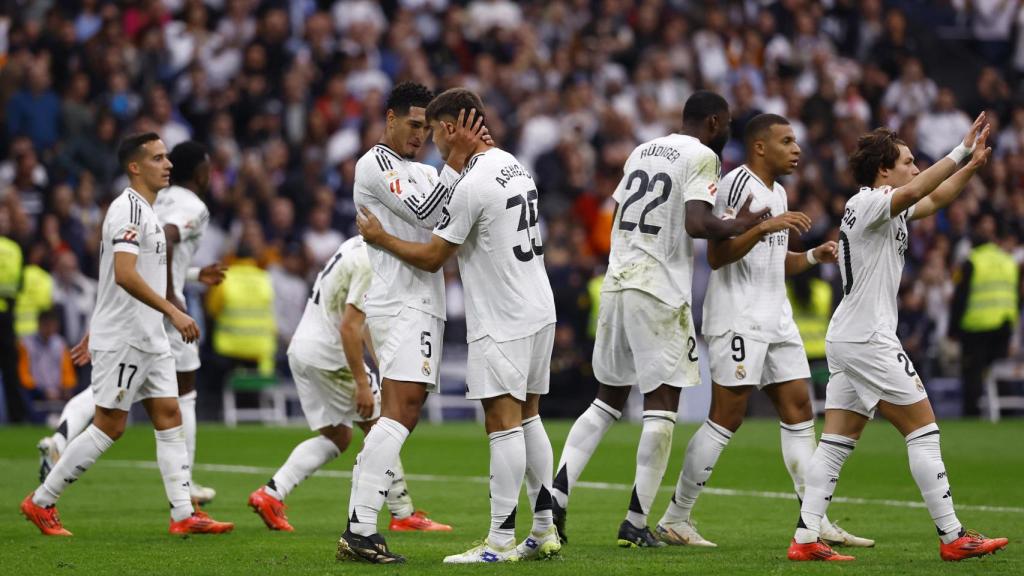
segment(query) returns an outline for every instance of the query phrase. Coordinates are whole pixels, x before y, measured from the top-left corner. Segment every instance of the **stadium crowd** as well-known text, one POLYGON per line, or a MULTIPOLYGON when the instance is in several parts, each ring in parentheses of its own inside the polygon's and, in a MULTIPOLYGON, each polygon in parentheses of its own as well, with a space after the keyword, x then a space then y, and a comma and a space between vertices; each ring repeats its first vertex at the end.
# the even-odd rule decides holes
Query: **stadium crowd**
MULTIPOLYGON (((808 235, 790 237, 795 251, 835 238, 845 201, 857 190, 846 163, 859 135, 878 125, 896 129, 923 167, 956 145, 981 110, 993 125, 994 159, 942 217, 913 223, 900 304, 900 338, 925 378, 959 374, 955 283, 976 239, 973 224, 991 215, 996 239, 1021 264, 1024 254, 1024 4, 1015 1, 745 0, 554 0, 519 2, 488 0, 315 1, 199 0, 0 2, 0 97, 4 137, 0 149, 0 233, 21 245, 26 267, 15 315, 19 337, 46 341, 0 352, 19 361, 23 384, 35 400, 57 400, 87 383, 60 369, 32 370, 82 339, 95 297, 100 225, 106 206, 126 185, 115 155, 118 140, 127 133, 156 130, 170 148, 191 138, 210 147, 210 226, 196 262, 253 259, 271 275, 278 355, 287 348, 317 272, 342 240, 356 233, 352 194, 355 161, 383 131, 383 104, 391 85, 409 79, 438 90, 462 84, 482 94, 492 137, 529 166, 539 185, 546 261, 559 317, 552 368, 552 397, 568 399, 566 417, 592 397, 591 356, 597 279, 607 261, 614 191, 627 156, 638 143, 679 129, 683 102, 697 88, 713 89, 727 97, 732 109, 733 139, 723 152, 723 173, 741 163, 744 122, 764 111, 790 118, 803 152, 799 169, 786 183, 790 208, 805 212, 815 223, 808 235)), ((463 339, 461 288, 454 265, 446 272, 450 342, 463 339)), ((837 269, 827 266, 814 269, 831 288, 833 307, 843 293, 837 269)), ((200 387, 216 390, 219 371, 204 364, 200 387)), ((795 297, 809 298, 810 277, 794 280, 795 297)), ((696 283, 705 284, 709 269, 700 254, 696 283)), ((424 161, 440 166, 440 157, 431 147, 424 161)), ((194 290, 190 310, 204 305, 194 290)))

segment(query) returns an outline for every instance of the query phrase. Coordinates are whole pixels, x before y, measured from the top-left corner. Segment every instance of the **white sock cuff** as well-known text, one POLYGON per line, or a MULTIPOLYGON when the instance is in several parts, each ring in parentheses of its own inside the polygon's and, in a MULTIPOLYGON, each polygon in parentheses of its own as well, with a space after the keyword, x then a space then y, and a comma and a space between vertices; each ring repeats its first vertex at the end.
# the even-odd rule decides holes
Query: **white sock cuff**
MULTIPOLYGON (((172 441, 180 439, 184 442, 184 429, 182 425, 162 430, 153 430, 157 441, 172 441)), ((94 426, 90 426, 91 429, 94 426)))
POLYGON ((672 411, 652 410, 644 410, 642 414, 642 418, 645 423, 649 420, 653 421, 660 420, 667 421, 673 424, 675 424, 677 417, 677 413, 672 411))
POLYGON ((314 441, 320 444, 325 453, 329 454, 332 459, 340 455, 341 452, 333 441, 322 435, 319 435, 314 438, 314 441))
POLYGON ((407 428, 397 421, 386 417, 382 417, 374 424, 374 428, 380 427, 382 432, 385 432, 394 438, 400 443, 404 443, 410 433, 410 432, 407 428))
POLYGON ((538 425, 542 425, 541 418, 539 414, 532 417, 522 420, 522 427, 524 431, 538 425))
POLYGON ((179 404, 195 404, 197 399, 197 390, 193 390, 185 394, 179 396, 179 404))
POLYGON ((514 428, 498 431, 488 434, 489 442, 492 447, 500 443, 512 440, 518 437, 522 437, 524 433, 522 425, 514 428))
POLYGON ((913 431, 905 437, 905 440, 908 445, 913 442, 928 436, 937 435, 940 433, 937 423, 932 423, 924 426, 913 431))
POLYGON ((853 450, 857 444, 857 440, 855 439, 840 435, 834 434, 823 433, 820 438, 819 442, 842 449, 853 450))
POLYGON ((703 424, 701 428, 705 429, 706 433, 721 443, 728 443, 731 439, 733 432, 722 426, 715 423, 708 419, 703 424))
POLYGON ((599 399, 594 399, 591 405, 599 409, 599 411, 610 417, 614 421, 618 421, 622 415, 621 411, 615 409, 606 403, 599 399))
POLYGON ((109 449, 113 444, 113 440, 94 424, 90 424, 85 431, 89 436, 97 447, 102 451, 109 449))
POLYGON ((809 430, 813 436, 813 433, 815 425, 815 421, 812 419, 803 422, 792 424, 787 424, 783 422, 780 422, 780 427, 783 434, 790 433, 797 435, 801 435, 809 430))

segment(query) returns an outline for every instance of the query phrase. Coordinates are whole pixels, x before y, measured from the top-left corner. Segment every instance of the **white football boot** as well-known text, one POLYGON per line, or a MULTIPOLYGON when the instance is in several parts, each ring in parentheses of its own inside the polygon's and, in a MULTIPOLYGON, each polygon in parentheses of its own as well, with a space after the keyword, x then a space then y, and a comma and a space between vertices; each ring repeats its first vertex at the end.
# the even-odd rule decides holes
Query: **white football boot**
POLYGON ((537 535, 532 533, 521 543, 516 548, 519 560, 543 560, 552 558, 560 554, 561 546, 556 527, 552 525, 543 534, 537 535))
POLYGON ((702 547, 717 547, 717 545, 701 536, 697 531, 693 522, 689 519, 682 522, 671 524, 662 525, 662 524, 657 525, 655 533, 660 540, 670 545, 702 547))
POLYGON ((41 439, 37 444, 37 450, 39 451, 40 461, 39 472, 40 482, 44 482, 47 475, 59 459, 60 454, 57 448, 57 444, 51 435, 41 439))
POLYGON ((443 563, 450 564, 490 563, 499 562, 514 562, 519 560, 517 549, 513 544, 505 548, 497 548, 492 546, 485 540, 467 551, 460 554, 450 555, 444 558, 443 563))
POLYGON ((192 482, 190 486, 190 497, 201 505, 205 505, 214 499, 216 495, 216 491, 212 488, 208 487, 192 482))

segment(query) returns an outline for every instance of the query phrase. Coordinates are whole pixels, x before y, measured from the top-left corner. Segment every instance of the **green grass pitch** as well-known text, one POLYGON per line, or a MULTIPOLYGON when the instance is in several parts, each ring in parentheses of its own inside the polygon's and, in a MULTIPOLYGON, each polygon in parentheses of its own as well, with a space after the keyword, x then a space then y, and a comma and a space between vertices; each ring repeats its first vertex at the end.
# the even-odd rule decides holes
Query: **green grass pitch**
MULTIPOLYGON (((230 430, 215 426, 201 426, 196 479, 219 490, 217 499, 206 509, 217 518, 236 522, 235 532, 225 536, 174 537, 167 534, 168 512, 154 459, 154 440, 149 427, 135 426, 60 500, 61 515, 73 538, 45 538, 18 514, 18 503, 37 483, 36 440, 46 432, 38 428, 0 428, 0 574, 23 576, 34 574, 256 575, 271 574, 447 574, 486 573, 571 575, 654 574, 1024 574, 1024 420, 999 423, 943 422, 943 450, 962 522, 987 534, 1010 537, 1010 547, 996 556, 952 565, 939 560, 938 541, 908 469, 904 442, 886 422, 873 422, 844 470, 830 516, 854 533, 877 539, 876 549, 852 551, 859 558, 851 565, 792 564, 784 557, 798 511, 781 459, 777 422, 752 420, 744 425, 722 457, 694 515, 704 536, 719 544, 719 549, 620 549, 615 546, 616 531, 628 504, 639 426, 621 423, 611 430, 581 479, 588 483, 574 492, 567 523, 570 540, 558 561, 491 566, 442 566, 443 556, 462 551, 486 534, 488 447, 480 424, 420 425, 404 449, 403 459, 415 505, 456 528, 452 534, 385 534, 392 548, 410 558, 406 566, 386 567, 334 562, 335 541, 344 527, 349 485, 348 474, 357 446, 296 489, 287 500, 294 533, 270 533, 245 504, 248 493, 262 484, 309 432, 298 428, 244 427, 230 430)), ((693 425, 676 428, 672 458, 650 521, 656 523, 670 496, 693 425)), ((558 458, 570 422, 546 422, 558 458)), ((517 536, 524 537, 530 523, 524 490, 517 536)))

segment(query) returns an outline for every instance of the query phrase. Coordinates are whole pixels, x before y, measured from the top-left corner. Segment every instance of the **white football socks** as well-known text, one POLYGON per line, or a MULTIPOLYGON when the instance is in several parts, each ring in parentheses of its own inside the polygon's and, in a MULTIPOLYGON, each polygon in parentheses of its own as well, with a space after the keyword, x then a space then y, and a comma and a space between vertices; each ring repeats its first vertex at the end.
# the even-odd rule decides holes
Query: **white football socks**
POLYGON ((353 533, 364 536, 369 536, 377 533, 377 517, 390 489, 395 476, 394 467, 398 460, 401 449, 410 432, 400 423, 387 417, 381 417, 366 436, 363 449, 358 458, 359 472, 354 478, 349 528, 353 533))
POLYGON ((547 531, 552 524, 551 488, 553 467, 553 450, 541 417, 538 415, 522 421, 522 427, 524 432, 526 456, 526 482, 528 498, 533 512, 532 534, 539 535, 547 531))
POLYGON ((688 442, 682 469, 672 498, 659 524, 663 526, 687 521, 698 497, 710 477, 720 455, 731 439, 733 434, 730 430, 707 419, 688 442))
POLYGON ((676 412, 655 410, 644 410, 641 436, 637 450, 635 480, 626 519, 636 528, 644 528, 647 524, 647 517, 665 472, 671 451, 673 434, 677 416, 676 412))
POLYGON ((780 423, 782 456, 787 470, 793 482, 794 490, 800 499, 804 497, 805 487, 805 476, 813 455, 816 446, 815 441, 815 423, 813 419, 801 423, 793 424, 780 423))
POLYGON ((97 427, 90 424, 83 434, 80 434, 68 444, 64 453, 47 476, 45 480, 36 490, 32 500, 36 505, 46 507, 54 505, 64 490, 94 464, 103 453, 113 445, 113 440, 97 427))
POLYGON ((179 396, 178 400, 181 414, 182 424, 186 446, 189 456, 190 469, 194 468, 195 456, 197 423, 196 425, 196 406, 197 392, 194 390, 184 395, 179 396))
POLYGON ((409 493, 400 457, 392 468, 394 475, 386 500, 389 511, 393 517, 400 520, 409 517, 415 513, 415 508, 409 493))
POLYGON ((526 445, 522 426, 488 434, 490 447, 490 504, 491 522, 487 540, 490 545, 497 548, 506 548, 515 544, 515 530, 516 510, 520 492, 526 471, 526 445))
POLYGON ((957 539, 962 527, 955 513, 949 482, 941 454, 939 429, 936 423, 932 423, 912 432, 905 437, 908 450, 910 470, 943 543, 948 543, 957 539))
POLYGON ((570 493, 601 440, 613 423, 621 418, 621 412, 596 398, 587 409, 574 423, 567 437, 558 466, 558 471, 553 481, 553 498, 563 508, 567 508, 570 493))
POLYGON ((295 447, 284 464, 273 476, 264 488, 265 492, 277 499, 283 501, 294 488, 324 465, 338 457, 341 453, 337 446, 329 439, 322 435, 318 435, 304 441, 295 447))
POLYGON ((823 433, 804 478, 805 482, 805 491, 797 527, 794 538, 797 543, 804 544, 815 542, 819 538, 821 519, 825 514, 836 487, 841 470, 846 460, 855 448, 857 440, 839 435, 823 433))
POLYGON ((184 520, 194 513, 190 495, 191 472, 188 453, 184 436, 183 427, 179 426, 163 430, 155 430, 157 460, 168 500, 171 506, 171 516, 174 521, 184 520))
POLYGON ((95 405, 91 387, 88 387, 68 401, 61 413, 60 424, 57 431, 52 437, 55 441, 58 452, 63 455, 69 443, 79 435, 91 422, 95 414, 95 405))

